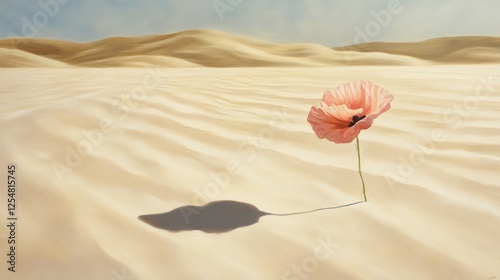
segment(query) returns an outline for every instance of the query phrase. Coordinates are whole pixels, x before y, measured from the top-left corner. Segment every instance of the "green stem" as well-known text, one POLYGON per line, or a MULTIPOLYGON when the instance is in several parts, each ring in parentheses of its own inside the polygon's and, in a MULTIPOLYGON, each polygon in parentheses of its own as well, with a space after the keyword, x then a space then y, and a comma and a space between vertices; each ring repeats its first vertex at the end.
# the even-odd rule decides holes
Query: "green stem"
POLYGON ((365 185, 361 169, 361 161, 360 150, 359 139, 357 136, 356 138, 357 153, 358 157, 358 167, 360 178, 361 178, 364 201, 367 202, 366 192, 365 189, 365 185))

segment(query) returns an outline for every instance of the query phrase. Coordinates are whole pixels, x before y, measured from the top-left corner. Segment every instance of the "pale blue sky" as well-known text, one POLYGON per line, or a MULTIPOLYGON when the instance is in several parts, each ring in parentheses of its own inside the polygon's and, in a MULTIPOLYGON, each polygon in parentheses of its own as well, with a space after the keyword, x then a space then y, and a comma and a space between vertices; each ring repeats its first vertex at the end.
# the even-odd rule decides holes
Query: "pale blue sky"
POLYGON ((477 35, 500 36, 500 0, 494 0, 287 0, 106 0, 0 0, 0 37, 41 37, 86 42, 114 36, 129 36, 171 33, 188 29, 211 28, 258 38, 276 43, 299 42, 316 43, 331 47, 369 41, 418 41, 442 36, 477 35))

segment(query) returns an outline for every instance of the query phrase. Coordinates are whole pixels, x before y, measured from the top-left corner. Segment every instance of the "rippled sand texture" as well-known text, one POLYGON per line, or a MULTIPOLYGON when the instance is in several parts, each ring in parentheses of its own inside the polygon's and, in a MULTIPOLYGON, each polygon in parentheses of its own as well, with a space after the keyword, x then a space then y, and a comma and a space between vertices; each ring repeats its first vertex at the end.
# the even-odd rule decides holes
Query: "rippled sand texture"
MULTIPOLYGON (((6 262, 1 262, 0 279, 385 279, 487 279, 500 276, 500 122, 500 65, 487 65, 290 68, 179 68, 175 69, 143 68, 92 69, 76 68, 0 68, 0 161, 5 177, 7 164, 14 162, 18 168, 18 273, 7 273, 6 262), (137 219, 140 215, 165 212, 186 205, 200 205, 217 200, 233 200, 249 203, 266 212, 287 213, 352 203, 362 199, 354 143, 340 145, 317 139, 306 120, 309 107, 317 104, 324 90, 355 79, 368 79, 388 89, 395 97, 390 110, 375 121, 374 126, 360 135, 364 174, 369 202, 342 208, 294 216, 264 216, 256 224, 225 233, 211 234, 198 231, 171 232, 155 228, 137 219)), ((0 219, 5 222, 6 208, 2 206, 0 219)), ((6 237, 6 226, 1 226, 0 236, 6 237)))

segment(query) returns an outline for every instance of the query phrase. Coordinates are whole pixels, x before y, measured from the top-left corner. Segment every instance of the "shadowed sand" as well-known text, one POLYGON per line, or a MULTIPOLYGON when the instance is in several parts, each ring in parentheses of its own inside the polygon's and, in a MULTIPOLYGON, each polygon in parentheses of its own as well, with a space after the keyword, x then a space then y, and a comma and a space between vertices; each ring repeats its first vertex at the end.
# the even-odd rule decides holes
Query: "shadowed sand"
POLYGON ((274 66, 289 67, 351 65, 424 65, 440 63, 500 63, 500 37, 457 37, 441 38, 415 43, 372 43, 342 47, 332 49, 324 46, 312 44, 276 44, 214 30, 190 30, 172 34, 135 37, 116 37, 88 43, 78 43, 45 39, 23 38, 13 38, 0 40, 0 67, 67 67, 71 66, 90 67, 145 67, 153 65, 165 67, 253 67, 274 66))
POLYGON ((210 233, 218 233, 227 232, 242 227, 248 226, 257 223, 262 216, 270 215, 277 216, 287 216, 303 214, 326 210, 330 210, 354 205, 362 202, 357 202, 344 205, 323 208, 300 212, 281 214, 274 214, 261 211, 253 205, 246 203, 235 201, 215 201, 202 206, 196 206, 190 205, 180 207, 165 213, 158 214, 142 215, 137 218, 152 226, 174 232, 190 230, 198 230, 210 233))

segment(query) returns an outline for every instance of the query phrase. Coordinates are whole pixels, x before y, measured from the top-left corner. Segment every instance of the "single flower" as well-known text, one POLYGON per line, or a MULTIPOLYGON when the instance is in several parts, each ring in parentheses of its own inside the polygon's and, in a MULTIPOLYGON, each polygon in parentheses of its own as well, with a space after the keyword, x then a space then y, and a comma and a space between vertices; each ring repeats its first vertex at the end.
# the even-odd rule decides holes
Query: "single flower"
POLYGON ((355 81, 343 85, 336 88, 327 90, 324 94, 319 107, 313 106, 310 111, 307 120, 311 125, 317 136, 321 139, 325 138, 336 143, 350 143, 358 136, 361 130, 370 128, 375 118, 390 109, 390 103, 394 97, 385 89, 369 81, 355 81))
POLYGON ((368 129, 372 125, 375 118, 390 109, 390 103, 394 97, 385 89, 369 81, 355 81, 343 85, 334 89, 327 90, 324 94, 319 107, 313 106, 310 111, 307 120, 311 125, 317 136, 321 139, 325 138, 336 143, 349 143, 356 139, 356 144, 358 159, 358 169, 362 185, 362 190, 365 203, 367 199, 365 185, 361 169, 361 161, 359 140, 358 135, 362 129, 368 129))

